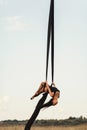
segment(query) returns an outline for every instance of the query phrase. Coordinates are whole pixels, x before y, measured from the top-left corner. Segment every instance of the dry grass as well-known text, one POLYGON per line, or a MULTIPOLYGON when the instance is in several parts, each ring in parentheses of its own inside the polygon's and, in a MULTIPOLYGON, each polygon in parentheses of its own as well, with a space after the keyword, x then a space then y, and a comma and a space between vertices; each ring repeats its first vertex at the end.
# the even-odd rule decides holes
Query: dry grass
MULTIPOLYGON (((62 126, 58 126, 54 127, 55 126, 43 127, 32 127, 31 130, 87 130, 87 124, 82 124, 84 125, 72 126, 68 127, 70 126, 66 127, 62 126)), ((0 130, 24 130, 24 126, 20 125, 18 126, 0 126, 0 130)))

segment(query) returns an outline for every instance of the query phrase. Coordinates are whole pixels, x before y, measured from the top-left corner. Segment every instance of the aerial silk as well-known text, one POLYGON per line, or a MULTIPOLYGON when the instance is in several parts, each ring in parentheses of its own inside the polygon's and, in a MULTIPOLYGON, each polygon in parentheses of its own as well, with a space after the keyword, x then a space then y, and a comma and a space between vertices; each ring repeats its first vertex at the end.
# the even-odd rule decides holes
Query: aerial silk
POLYGON ((54 80, 54 0, 51 0, 50 9, 49 17, 48 26, 48 32, 47 36, 48 34, 47 39, 47 50, 46 63, 46 80, 47 82, 48 72, 48 67, 49 57, 50 43, 50 39, 51 41, 51 67, 52 75, 51 73, 52 79, 52 83, 54 80))
MULTIPOLYGON (((50 8, 49 17, 48 26, 47 41, 47 48, 46 63, 46 80, 47 82, 48 72, 48 66, 49 56, 50 44, 51 42, 51 64, 52 78, 52 83, 54 80, 54 0, 51 0, 50 8)), ((36 107, 32 115, 28 121, 26 125, 24 130, 30 130, 31 127, 33 123, 37 117, 41 109, 42 108, 43 108, 45 100, 46 100, 48 93, 45 93, 38 102, 36 107)))
POLYGON ((28 121, 25 127, 25 130, 30 130, 31 127, 33 123, 37 117, 40 111, 41 107, 44 103, 47 97, 48 93, 44 93, 46 94, 43 94, 42 98, 41 98, 37 104, 37 105, 32 115, 28 121))

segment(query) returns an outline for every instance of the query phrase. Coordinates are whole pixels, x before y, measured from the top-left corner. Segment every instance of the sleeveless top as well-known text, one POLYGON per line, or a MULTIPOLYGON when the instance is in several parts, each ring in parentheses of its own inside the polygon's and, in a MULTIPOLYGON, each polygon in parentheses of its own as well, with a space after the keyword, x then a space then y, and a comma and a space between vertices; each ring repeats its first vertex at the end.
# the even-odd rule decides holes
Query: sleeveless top
POLYGON ((59 92, 61 91, 56 88, 57 87, 52 87, 52 86, 53 85, 49 86, 51 91, 52 92, 56 93, 57 91, 59 92))

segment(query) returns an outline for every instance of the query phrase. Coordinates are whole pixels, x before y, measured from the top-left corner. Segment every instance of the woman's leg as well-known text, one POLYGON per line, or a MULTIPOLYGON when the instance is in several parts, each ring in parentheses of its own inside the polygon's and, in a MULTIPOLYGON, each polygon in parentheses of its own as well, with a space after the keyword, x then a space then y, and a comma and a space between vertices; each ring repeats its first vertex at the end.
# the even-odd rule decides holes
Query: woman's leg
POLYGON ((41 106, 41 108, 48 107, 52 106, 53 105, 52 100, 54 99, 51 99, 51 100, 41 106))
POLYGON ((41 108, 47 107, 54 106, 58 103, 58 93, 56 92, 54 96, 51 100, 44 104, 43 104, 41 108))
POLYGON ((45 83, 43 81, 40 85, 40 86, 36 92, 31 98, 31 100, 35 97, 39 95, 43 92, 44 92, 44 87, 45 83))

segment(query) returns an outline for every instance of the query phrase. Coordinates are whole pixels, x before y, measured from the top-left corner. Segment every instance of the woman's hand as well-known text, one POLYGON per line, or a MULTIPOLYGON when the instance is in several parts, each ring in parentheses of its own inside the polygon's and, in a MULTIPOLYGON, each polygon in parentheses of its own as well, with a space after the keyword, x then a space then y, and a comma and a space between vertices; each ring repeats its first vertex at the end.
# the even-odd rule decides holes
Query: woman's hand
POLYGON ((53 81, 52 84, 53 85, 55 86, 55 83, 53 81))
POLYGON ((51 92, 50 95, 52 98, 54 96, 54 92, 51 92))

